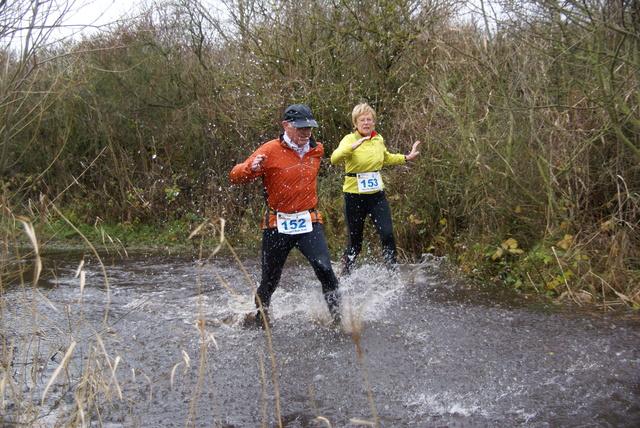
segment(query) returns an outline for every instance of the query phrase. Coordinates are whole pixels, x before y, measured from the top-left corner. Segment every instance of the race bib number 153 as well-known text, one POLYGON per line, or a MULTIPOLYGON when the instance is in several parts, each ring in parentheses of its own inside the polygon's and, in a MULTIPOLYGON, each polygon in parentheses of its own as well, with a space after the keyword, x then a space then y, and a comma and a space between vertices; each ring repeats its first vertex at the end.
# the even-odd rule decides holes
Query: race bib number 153
POLYGON ((379 171, 375 171, 377 172, 357 173, 358 191, 361 192, 366 192, 379 191, 383 189, 381 175, 379 171))

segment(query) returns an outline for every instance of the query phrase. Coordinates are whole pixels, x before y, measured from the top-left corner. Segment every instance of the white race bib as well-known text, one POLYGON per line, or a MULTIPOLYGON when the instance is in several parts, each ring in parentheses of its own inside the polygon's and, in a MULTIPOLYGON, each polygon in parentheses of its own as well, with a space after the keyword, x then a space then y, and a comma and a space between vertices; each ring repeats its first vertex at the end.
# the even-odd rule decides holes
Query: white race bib
POLYGON ((312 225, 311 214, 309 211, 304 211, 290 214, 277 212, 277 228, 279 233, 288 234, 301 234, 311 232, 313 227, 312 225))
POLYGON ((383 185, 381 175, 379 171, 374 172, 358 173, 357 175, 358 191, 362 193, 365 192, 379 191, 383 190, 383 185))

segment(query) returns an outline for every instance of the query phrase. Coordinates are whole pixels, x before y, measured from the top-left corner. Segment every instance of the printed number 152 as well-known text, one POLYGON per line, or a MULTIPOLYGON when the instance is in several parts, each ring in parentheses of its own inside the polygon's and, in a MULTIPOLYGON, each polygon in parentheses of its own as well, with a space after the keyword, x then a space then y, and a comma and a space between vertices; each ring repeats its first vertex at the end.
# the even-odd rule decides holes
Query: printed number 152
POLYGON ((304 228, 306 223, 305 219, 293 219, 291 220, 281 222, 284 229, 285 230, 293 230, 302 229, 304 228))

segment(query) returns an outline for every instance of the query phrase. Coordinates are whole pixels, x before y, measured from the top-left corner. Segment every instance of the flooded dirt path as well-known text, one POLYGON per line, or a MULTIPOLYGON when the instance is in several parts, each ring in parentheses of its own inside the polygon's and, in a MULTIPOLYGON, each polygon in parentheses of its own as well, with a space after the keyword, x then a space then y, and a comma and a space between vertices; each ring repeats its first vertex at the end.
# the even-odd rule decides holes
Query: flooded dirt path
MULTIPOLYGON (((88 368, 105 371, 102 390, 94 381, 100 409, 84 409, 94 427, 160 427, 183 426, 222 427, 288 427, 349 427, 377 421, 380 427, 640 427, 640 321, 631 314, 606 314, 562 308, 490 287, 473 287, 446 279, 438 260, 402 266, 396 276, 374 266, 363 266, 340 284, 345 298, 343 327, 333 328, 317 281, 305 261, 292 256, 273 299, 270 340, 265 331, 244 326, 244 317, 253 310, 251 289, 241 267, 230 257, 217 257, 206 264, 189 257, 165 255, 133 255, 126 258, 104 257, 106 278, 96 258, 87 256, 82 275, 77 275, 81 256, 74 254, 45 255, 45 275, 34 294, 33 287, 17 287, 5 293, 4 330, 9 338, 22 340, 30 346, 16 346, 15 366, 9 374, 18 380, 37 366, 40 374, 29 378, 38 399, 69 347, 74 343, 67 369, 47 391, 47 403, 58 402, 38 423, 45 427, 72 410, 89 382, 80 382, 88 368), (25 317, 35 307, 37 316, 25 317)), ((259 259, 248 257, 241 260, 253 283, 259 278, 259 259)), ((17 404, 5 403, 6 422, 17 404)))

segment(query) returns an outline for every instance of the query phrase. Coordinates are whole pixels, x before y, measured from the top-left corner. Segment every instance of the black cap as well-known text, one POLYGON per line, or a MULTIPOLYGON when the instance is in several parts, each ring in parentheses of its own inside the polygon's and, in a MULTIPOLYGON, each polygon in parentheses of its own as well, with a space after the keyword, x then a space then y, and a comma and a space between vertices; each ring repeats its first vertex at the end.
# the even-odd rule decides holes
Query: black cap
POLYGON ((312 127, 318 127, 317 123, 314 119, 311 110, 308 106, 301 104, 295 104, 290 106, 285 110, 284 117, 284 121, 290 122, 293 126, 297 128, 312 127))

